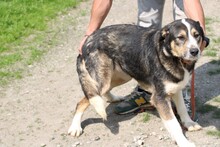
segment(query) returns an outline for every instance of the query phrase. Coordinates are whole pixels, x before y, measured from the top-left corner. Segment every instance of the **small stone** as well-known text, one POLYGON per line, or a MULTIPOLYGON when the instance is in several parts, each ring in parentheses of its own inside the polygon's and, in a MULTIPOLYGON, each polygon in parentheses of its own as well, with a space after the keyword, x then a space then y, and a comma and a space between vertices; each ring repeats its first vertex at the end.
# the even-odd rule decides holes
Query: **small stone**
POLYGON ((100 137, 98 136, 96 137, 95 137, 94 141, 96 141, 100 140, 100 137))
POLYGON ((72 146, 72 147, 76 147, 82 144, 79 142, 75 142, 72 146))
POLYGON ((165 138, 161 135, 160 134, 158 138, 160 139, 158 140, 163 140, 165 138))
POLYGON ((137 143, 139 146, 144 144, 144 141, 142 140, 138 140, 137 143))
POLYGON ((56 137, 51 137, 50 141, 54 140, 55 138, 56 137))
POLYGON ((42 143, 41 146, 42 147, 46 147, 46 144, 42 143))

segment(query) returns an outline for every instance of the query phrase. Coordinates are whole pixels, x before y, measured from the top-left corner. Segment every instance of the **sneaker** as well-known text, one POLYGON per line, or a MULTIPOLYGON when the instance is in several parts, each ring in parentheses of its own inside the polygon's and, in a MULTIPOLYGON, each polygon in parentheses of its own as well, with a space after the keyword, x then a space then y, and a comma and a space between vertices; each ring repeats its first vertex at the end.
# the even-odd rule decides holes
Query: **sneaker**
POLYGON ((147 110, 147 106, 148 107, 152 109, 153 106, 151 105, 149 101, 151 96, 151 94, 137 87, 136 87, 134 91, 130 94, 126 96, 126 100, 120 103, 116 106, 114 110, 116 114, 126 114, 131 113, 135 111, 136 111, 141 108, 146 108, 147 110))

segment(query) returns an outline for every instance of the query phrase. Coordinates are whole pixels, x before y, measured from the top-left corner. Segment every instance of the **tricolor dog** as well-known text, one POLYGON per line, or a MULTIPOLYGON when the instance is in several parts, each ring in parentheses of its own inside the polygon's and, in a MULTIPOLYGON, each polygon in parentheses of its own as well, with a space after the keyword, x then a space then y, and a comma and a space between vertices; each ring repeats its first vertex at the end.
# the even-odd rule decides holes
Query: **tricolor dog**
POLYGON ((111 94, 110 91, 115 87, 125 83, 134 78, 142 88, 152 93, 151 102, 157 110, 166 128, 178 145, 184 147, 194 146, 194 144, 188 141, 184 135, 171 107, 171 100, 176 105, 177 111, 184 126, 190 131, 198 130, 202 127, 195 122, 192 121, 187 112, 182 95, 182 90, 186 85, 190 79, 190 75, 201 53, 200 46, 204 38, 204 33, 199 23, 189 19, 183 19, 172 22, 161 29, 146 28, 134 25, 125 24, 109 26, 98 30, 88 37, 82 49, 82 55, 79 55, 77 59, 77 70, 82 89, 85 96, 77 105, 73 120, 68 132, 71 136, 78 136, 82 134, 81 119, 83 114, 87 107, 91 104, 102 118, 106 120, 107 118, 104 96, 111 102, 120 101, 121 99, 111 94))

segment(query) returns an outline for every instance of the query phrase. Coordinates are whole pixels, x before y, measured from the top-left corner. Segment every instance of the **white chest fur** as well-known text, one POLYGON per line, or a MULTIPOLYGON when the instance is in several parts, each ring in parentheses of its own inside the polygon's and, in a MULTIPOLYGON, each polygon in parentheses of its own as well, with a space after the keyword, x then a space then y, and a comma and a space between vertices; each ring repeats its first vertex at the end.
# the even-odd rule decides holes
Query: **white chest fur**
POLYGON ((164 82, 165 88, 166 93, 170 95, 172 95, 176 93, 178 91, 183 89, 187 84, 189 82, 190 74, 185 68, 184 71, 184 76, 183 80, 177 83, 169 82, 171 81, 166 81, 164 82))

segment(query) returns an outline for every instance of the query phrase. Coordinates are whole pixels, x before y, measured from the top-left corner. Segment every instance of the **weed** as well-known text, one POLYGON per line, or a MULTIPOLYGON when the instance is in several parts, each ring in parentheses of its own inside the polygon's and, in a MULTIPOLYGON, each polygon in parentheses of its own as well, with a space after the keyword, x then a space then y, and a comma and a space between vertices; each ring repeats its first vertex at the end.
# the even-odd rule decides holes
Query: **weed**
POLYGON ((220 96, 215 97, 214 100, 213 98, 214 102, 216 102, 220 103, 220 96))
POLYGON ((212 57, 216 57, 217 56, 217 52, 214 50, 208 49, 210 50, 205 50, 204 53, 204 55, 212 57))
POLYGON ((220 131, 208 131, 207 134, 213 136, 218 136, 216 137, 220 138, 220 131))
POLYGON ((144 112, 142 118, 143 116, 143 122, 145 123, 150 120, 150 115, 146 112, 144 112))

